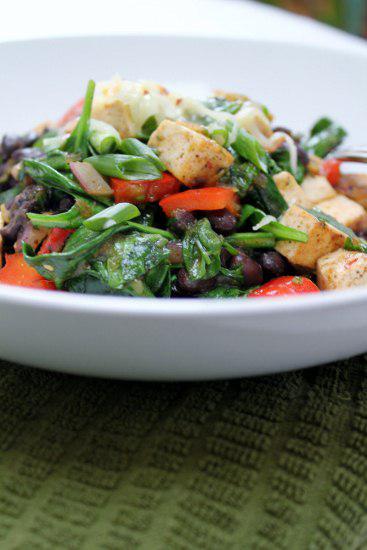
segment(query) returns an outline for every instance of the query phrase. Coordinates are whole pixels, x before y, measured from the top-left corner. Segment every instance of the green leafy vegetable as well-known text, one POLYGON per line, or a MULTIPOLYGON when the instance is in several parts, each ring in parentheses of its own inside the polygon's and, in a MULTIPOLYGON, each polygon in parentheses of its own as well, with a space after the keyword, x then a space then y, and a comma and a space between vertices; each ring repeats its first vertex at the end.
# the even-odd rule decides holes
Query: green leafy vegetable
POLYGON ((346 131, 331 120, 332 119, 324 118, 318 121, 311 130, 311 136, 303 144, 304 149, 322 158, 326 157, 329 153, 339 146, 347 135, 346 131))
POLYGON ((93 215, 83 222, 85 227, 94 231, 102 231, 111 227, 139 216, 141 211, 134 205, 129 203, 118 203, 93 215))
POLYGON ((120 145, 120 149, 124 154, 133 156, 140 157, 147 159, 155 165, 158 170, 162 171, 166 170, 166 168, 162 161, 159 158, 152 148, 135 138, 127 138, 122 141, 120 145))
POLYGON ((298 157, 297 169, 296 172, 293 171, 290 160, 290 153, 285 147, 278 149, 278 150, 272 154, 272 158, 281 170, 289 172, 293 174, 298 183, 302 183, 305 176, 306 170, 305 166, 300 162, 298 157))
POLYGON ((240 198, 244 198, 254 183, 256 178, 259 174, 259 169, 255 167, 252 163, 248 162, 243 163, 235 162, 226 173, 223 177, 221 181, 226 184, 236 188, 237 191, 240 198))
POLYGON ((91 164, 101 175, 130 180, 153 180, 161 178, 161 170, 149 159, 136 156, 117 154, 109 154, 107 155, 93 156, 86 159, 85 161, 91 164))
POLYGON ((169 251, 166 245, 168 241, 159 235, 152 235, 137 233, 133 233, 125 237, 121 236, 114 238, 103 251, 103 255, 92 263, 94 267, 102 275, 102 279, 113 289, 124 289, 128 283, 140 278, 147 274, 147 272, 158 266, 168 262, 169 251))
POLYGON ((196 280, 211 278, 218 274, 221 266, 220 256, 223 240, 220 236, 215 233, 211 227, 210 222, 204 217, 186 231, 183 241, 183 255, 185 267, 188 272, 191 279, 196 280))
POLYGON ((232 144, 233 149, 244 159, 250 162, 255 165, 258 169, 266 174, 268 173, 268 165, 267 160, 268 156, 266 152, 262 146, 253 136, 242 129, 239 129, 237 136, 235 140, 232 144))
POLYGON ((148 140, 153 132, 157 129, 158 125, 156 117, 152 115, 145 121, 141 128, 141 135, 142 139, 148 140))
POLYGON ((254 179, 254 183, 248 195, 248 199, 261 209, 278 218, 289 206, 278 189, 272 177, 260 174, 254 179))
POLYGON ((91 114, 93 98, 94 97, 95 83, 91 79, 88 84, 83 106, 82 113, 75 128, 62 147, 63 150, 72 153, 80 155, 81 161, 89 155, 89 143, 88 139, 89 131, 89 122, 91 114))
POLYGON ((120 136, 117 130, 111 125, 99 120, 91 119, 89 122, 89 132, 88 136, 89 142, 92 147, 97 153, 101 154, 105 154, 112 153, 119 147, 121 140, 120 136))
POLYGON ((49 280, 53 280, 58 288, 61 288, 64 281, 73 276, 82 263, 91 258, 94 253, 111 237, 119 231, 125 231, 129 228, 124 224, 120 226, 115 226, 102 232, 94 232, 82 226, 73 233, 66 242, 63 252, 37 255, 29 244, 23 242, 23 254, 28 264, 33 267, 44 277, 49 280))

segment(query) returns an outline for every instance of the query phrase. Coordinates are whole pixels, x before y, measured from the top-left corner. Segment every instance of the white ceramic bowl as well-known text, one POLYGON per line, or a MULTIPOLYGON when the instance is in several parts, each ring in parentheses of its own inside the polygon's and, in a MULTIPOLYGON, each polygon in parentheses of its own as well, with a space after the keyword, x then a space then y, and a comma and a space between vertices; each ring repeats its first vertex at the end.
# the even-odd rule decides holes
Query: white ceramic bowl
MULTIPOLYGON (((261 300, 162 300, 91 296, 31 290, 0 286, 0 356, 5 359, 46 368, 90 375, 140 379, 185 380, 234 377, 275 372, 325 363, 367 351, 367 288, 336 293, 331 292, 297 298, 261 300)), ((0 62, 3 78, 0 112, 0 132, 26 130, 44 119, 58 117, 74 100, 82 95, 88 78, 108 78, 117 71, 127 78, 153 79, 188 93, 200 95, 215 87, 244 91, 266 103, 277 116, 279 122, 301 130, 307 128, 319 115, 330 114, 351 130, 351 142, 357 144, 365 141, 367 74, 366 68, 367 56, 274 42, 199 38, 157 37, 89 37, 7 43, 0 45, 0 62)))

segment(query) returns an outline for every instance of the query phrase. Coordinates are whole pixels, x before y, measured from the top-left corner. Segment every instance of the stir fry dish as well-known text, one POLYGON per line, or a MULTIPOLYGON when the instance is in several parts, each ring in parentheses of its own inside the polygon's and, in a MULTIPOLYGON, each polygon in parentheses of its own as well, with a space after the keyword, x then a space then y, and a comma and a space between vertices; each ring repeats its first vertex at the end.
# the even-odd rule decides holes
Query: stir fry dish
POLYGON ((45 124, 25 136, 4 135, 0 152, 0 225, 2 263, 0 283, 49 290, 142 297, 195 297, 218 298, 286 296, 367 285, 367 214, 367 176, 344 175, 332 154, 346 136, 344 129, 328 118, 319 119, 306 136, 274 125, 272 115, 266 107, 240 94, 217 90, 204 101, 177 95, 154 83, 129 81, 116 77, 107 82, 89 82, 84 99, 79 101, 55 124, 45 124))

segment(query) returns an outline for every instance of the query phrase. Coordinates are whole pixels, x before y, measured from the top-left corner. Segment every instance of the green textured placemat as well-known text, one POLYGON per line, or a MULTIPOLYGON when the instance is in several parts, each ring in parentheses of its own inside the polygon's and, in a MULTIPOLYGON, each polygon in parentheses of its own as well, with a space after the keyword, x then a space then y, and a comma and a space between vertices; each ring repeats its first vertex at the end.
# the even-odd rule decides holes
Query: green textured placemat
POLYGON ((0 549, 208 549, 279 549, 302 550, 331 549, 346 550, 367 548, 367 361, 363 358, 328 367, 258 379, 196 384, 143 384, 86 379, 0 364, 0 549))

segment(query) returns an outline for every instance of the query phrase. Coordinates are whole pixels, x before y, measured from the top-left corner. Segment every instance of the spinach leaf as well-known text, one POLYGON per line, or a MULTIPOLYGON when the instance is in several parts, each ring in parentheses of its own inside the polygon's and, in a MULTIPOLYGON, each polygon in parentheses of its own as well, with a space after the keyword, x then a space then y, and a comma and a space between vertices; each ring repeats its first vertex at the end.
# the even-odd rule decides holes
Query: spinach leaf
POLYGON ((130 294, 115 290, 115 291, 104 282, 101 279, 99 275, 95 270, 88 270, 76 277, 74 277, 65 281, 63 288, 70 292, 86 294, 111 294, 128 295, 130 294))
POLYGON ((73 233, 66 242, 63 252, 37 255, 29 244, 23 242, 23 254, 28 264, 33 267, 44 277, 49 280, 53 280, 58 288, 61 288, 64 281, 73 276, 77 270, 86 260, 90 259, 97 250, 111 237, 118 232, 126 231, 128 228, 125 223, 120 226, 115 226, 102 232, 94 232, 82 226, 73 233))
POLYGON ((124 154, 144 158, 149 160, 155 165, 158 170, 162 171, 166 170, 166 168, 162 161, 159 158, 152 148, 135 138, 127 138, 122 141, 120 145, 120 149, 124 154))
POLYGON ((255 167, 252 163, 248 162, 243 163, 235 162, 226 173, 222 178, 221 182, 236 188, 237 191, 240 198, 244 198, 247 194, 249 190, 255 182, 255 178, 259 175, 259 169, 255 167))
POLYGON ((217 275, 221 267, 220 256, 223 240, 223 238, 213 231, 207 218, 203 218, 186 231, 183 241, 183 255, 185 267, 188 272, 191 279, 196 280, 211 278, 217 275))
POLYGON ((343 128, 339 126, 330 119, 326 118, 321 118, 314 126, 311 131, 310 137, 303 143, 303 148, 307 151, 312 153, 322 158, 326 157, 327 155, 342 143, 347 134, 347 133, 343 128))
POLYGON ((102 255, 92 264, 98 272, 102 274, 103 279, 112 289, 124 289, 128 283, 144 276, 149 271, 159 265, 162 266, 168 262, 169 251, 166 246, 167 240, 159 235, 152 235, 137 233, 133 233, 125 237, 120 236, 112 240, 104 250, 102 255))
POLYGON ((293 174, 298 183, 302 183, 305 176, 306 170, 305 166, 300 162, 299 157, 298 159, 296 172, 293 171, 290 160, 290 155, 289 151, 285 148, 281 148, 272 154, 272 158, 275 162, 278 168, 279 168, 283 171, 289 172, 293 174))
POLYGON ((145 140, 148 140, 153 132, 157 129, 158 125, 156 117, 152 115, 144 122, 141 128, 141 138, 145 140))
POLYGON ((272 177, 260 174, 254 179, 254 183, 248 195, 249 200, 261 209, 277 218, 289 207, 287 203, 278 189, 272 177))
POLYGON ((149 159, 136 156, 119 154, 109 154, 90 157, 84 160, 91 164, 101 174, 106 176, 129 180, 153 180, 161 178, 161 170, 149 159))
POLYGON ((170 297, 171 293, 171 271, 170 267, 167 263, 163 263, 158 265, 150 270, 145 277, 145 282, 155 296, 166 297, 170 297))
POLYGON ((232 144, 233 149, 244 159, 250 162, 256 166, 260 171, 266 174, 268 173, 268 156, 266 152, 262 146, 253 136, 242 129, 239 129, 237 136, 235 140, 232 144))
POLYGON ((75 128, 62 147, 63 150, 72 153, 81 155, 81 161, 89 155, 89 143, 88 139, 89 129, 89 122, 91 114, 95 85, 94 81, 90 80, 88 84, 83 106, 82 113, 75 128))

